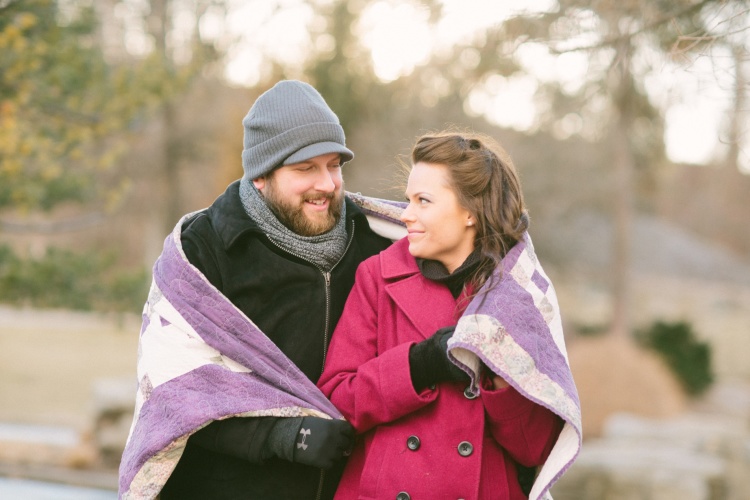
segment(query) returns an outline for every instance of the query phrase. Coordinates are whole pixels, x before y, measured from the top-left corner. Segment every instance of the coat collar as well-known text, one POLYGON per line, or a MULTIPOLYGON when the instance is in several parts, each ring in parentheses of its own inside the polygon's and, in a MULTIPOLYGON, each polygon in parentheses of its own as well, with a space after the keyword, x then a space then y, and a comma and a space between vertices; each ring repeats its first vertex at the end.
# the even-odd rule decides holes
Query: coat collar
POLYGON ((383 279, 390 280, 421 273, 420 272, 415 259, 408 251, 408 239, 404 237, 393 244, 381 253, 381 271, 383 279))
POLYGON ((426 338, 432 335, 440 328, 456 324, 456 303, 447 286, 434 282, 422 276, 414 258, 408 251, 408 238, 403 238, 381 253, 381 273, 386 282, 385 289, 398 308, 402 311, 421 334, 426 338))

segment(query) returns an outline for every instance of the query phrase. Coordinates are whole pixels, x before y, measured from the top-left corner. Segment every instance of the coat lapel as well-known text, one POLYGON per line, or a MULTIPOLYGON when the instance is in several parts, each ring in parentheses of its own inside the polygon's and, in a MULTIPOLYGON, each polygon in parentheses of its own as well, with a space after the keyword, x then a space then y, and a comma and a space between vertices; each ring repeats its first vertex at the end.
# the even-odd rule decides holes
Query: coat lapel
POLYGON ((408 252, 408 241, 403 239, 393 245, 381 254, 381 269, 383 276, 389 283, 385 285, 386 292, 391 298, 396 306, 425 338, 430 337, 437 329, 455 324, 456 303, 447 287, 431 281, 423 277, 419 271, 415 260, 408 252))

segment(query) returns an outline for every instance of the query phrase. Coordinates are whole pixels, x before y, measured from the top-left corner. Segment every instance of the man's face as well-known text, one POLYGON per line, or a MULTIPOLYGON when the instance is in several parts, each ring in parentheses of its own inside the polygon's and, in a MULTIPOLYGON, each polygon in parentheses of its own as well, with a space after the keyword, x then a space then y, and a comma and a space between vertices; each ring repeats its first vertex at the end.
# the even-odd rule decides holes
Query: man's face
POLYGON ((254 185, 263 195, 268 206, 285 226, 301 236, 313 236, 325 233, 333 228, 340 218, 343 206, 343 184, 340 157, 337 152, 318 156, 302 162, 283 166, 276 169, 267 176, 253 180, 254 185))

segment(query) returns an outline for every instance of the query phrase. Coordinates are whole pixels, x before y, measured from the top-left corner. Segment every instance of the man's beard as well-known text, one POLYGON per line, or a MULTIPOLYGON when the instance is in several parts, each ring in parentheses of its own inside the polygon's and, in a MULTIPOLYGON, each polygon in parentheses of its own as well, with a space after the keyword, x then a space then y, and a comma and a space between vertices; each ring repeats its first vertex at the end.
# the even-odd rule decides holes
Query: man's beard
POLYGON ((297 202, 284 200, 277 194, 275 182, 269 179, 266 185, 264 196, 267 205, 281 223, 289 229, 301 236, 316 236, 330 231, 340 219, 343 207, 343 187, 335 192, 322 194, 303 194, 297 202), (323 218, 310 219, 304 212, 304 203, 308 200, 325 199, 330 200, 328 209, 323 218))

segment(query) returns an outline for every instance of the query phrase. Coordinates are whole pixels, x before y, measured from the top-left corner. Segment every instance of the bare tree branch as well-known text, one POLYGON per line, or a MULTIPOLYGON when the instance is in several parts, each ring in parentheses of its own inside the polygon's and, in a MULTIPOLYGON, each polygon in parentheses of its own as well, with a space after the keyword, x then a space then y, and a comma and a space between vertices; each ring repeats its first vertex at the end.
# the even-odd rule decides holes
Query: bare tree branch
POLYGON ((584 45, 562 50, 551 48, 551 52, 559 54, 582 51, 590 51, 618 45, 623 42, 628 42, 638 35, 651 31, 661 26, 674 20, 697 12, 707 5, 718 2, 715 0, 703 0, 698 3, 691 5, 672 13, 663 15, 648 23, 633 32, 606 38, 598 43, 590 45, 584 45))

